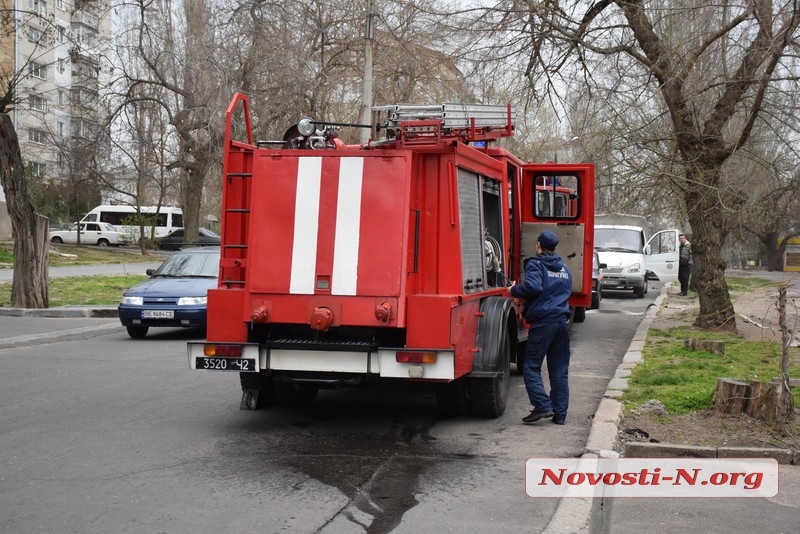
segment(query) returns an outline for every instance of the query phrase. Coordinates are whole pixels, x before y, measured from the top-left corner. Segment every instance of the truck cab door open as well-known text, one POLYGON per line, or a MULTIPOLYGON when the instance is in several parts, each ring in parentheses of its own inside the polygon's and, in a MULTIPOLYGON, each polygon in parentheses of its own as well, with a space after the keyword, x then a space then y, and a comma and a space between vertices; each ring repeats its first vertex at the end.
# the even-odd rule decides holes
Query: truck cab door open
POLYGON ((590 164, 530 164, 522 167, 521 224, 522 260, 535 254, 537 237, 543 230, 551 230, 559 237, 558 254, 563 258, 573 277, 573 295, 570 301, 571 306, 589 307, 591 297, 591 284, 594 212, 594 166, 590 164))
POLYGON ((661 230, 651 237, 647 243, 650 248, 650 254, 645 257, 646 265, 647 270, 653 272, 662 283, 678 281, 678 259, 679 254, 678 250, 679 244, 678 238, 679 232, 677 229, 661 230))

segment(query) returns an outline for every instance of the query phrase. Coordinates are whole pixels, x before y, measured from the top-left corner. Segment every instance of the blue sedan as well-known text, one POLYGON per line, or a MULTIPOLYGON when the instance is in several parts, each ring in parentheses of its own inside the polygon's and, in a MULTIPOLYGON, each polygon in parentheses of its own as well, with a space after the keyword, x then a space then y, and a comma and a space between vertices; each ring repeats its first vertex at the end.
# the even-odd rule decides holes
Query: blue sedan
POLYGON ((118 310, 121 323, 126 327, 131 338, 144 338, 150 327, 206 327, 207 293, 208 289, 217 287, 220 257, 220 247, 203 247, 177 251, 156 269, 147 271, 151 278, 132 287, 124 292, 118 310))

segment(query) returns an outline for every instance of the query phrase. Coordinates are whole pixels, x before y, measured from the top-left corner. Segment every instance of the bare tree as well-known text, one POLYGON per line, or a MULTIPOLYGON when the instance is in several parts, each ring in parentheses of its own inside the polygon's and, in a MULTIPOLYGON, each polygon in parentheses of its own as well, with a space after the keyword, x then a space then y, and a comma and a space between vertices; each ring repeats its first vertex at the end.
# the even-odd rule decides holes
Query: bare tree
POLYGON ((11 119, 4 109, 0 109, 0 175, 14 234, 14 274, 12 285, 11 302, 13 306, 25 308, 48 308, 47 266, 48 262, 48 228, 47 219, 37 214, 29 198, 18 140, 11 119))
MULTIPOLYGON (((31 201, 24 164, 20 150, 19 140, 9 113, 18 102, 17 90, 29 75, 32 63, 28 60, 16 70, 11 56, 3 56, 0 65, 0 179, 6 199, 6 205, 11 222, 14 239, 14 274, 12 285, 11 301, 13 306, 27 308, 46 308, 48 304, 47 268, 48 264, 48 219, 37 214, 31 201)), ((12 38, 17 30, 17 12, 4 4, 0 12, 2 39, 12 38)), ((36 49, 46 44, 44 33, 37 34, 36 49)), ((27 15, 34 18, 43 25, 48 25, 48 20, 36 13, 27 15)))
MULTIPOLYGON (((222 96, 227 66, 216 45, 217 15, 211 2, 204 0, 163 1, 151 2, 140 0, 135 5, 135 14, 130 14, 130 39, 121 38, 117 79, 112 86, 118 91, 113 116, 120 117, 127 107, 142 108, 132 114, 139 117, 131 128, 144 131, 133 132, 138 144, 149 142, 151 147, 125 147, 129 154, 134 154, 141 165, 139 175, 148 172, 143 164, 157 162, 161 170, 155 175, 165 177, 164 171, 176 171, 180 177, 180 190, 186 235, 197 235, 205 177, 215 168, 220 155, 222 140, 222 121, 227 95, 222 96), (147 127, 142 121, 145 108, 152 117, 163 115, 170 128, 157 137, 147 135, 147 127), (157 161, 170 153, 170 161, 157 161)), ((139 179, 128 192, 131 196, 144 196, 139 179)), ((158 189, 159 199, 163 199, 163 187, 158 189)))
POLYGON ((631 156, 649 159, 647 175, 666 188, 665 192, 680 198, 693 234, 694 280, 701 305, 696 326, 735 330, 735 317, 724 275, 726 266, 720 251, 732 223, 729 210, 739 209, 740 195, 728 187, 725 165, 747 143, 756 125, 772 126, 781 119, 765 111, 778 94, 788 90, 796 96, 797 68, 793 63, 796 52, 800 7, 795 0, 776 4, 768 0, 712 3, 691 0, 665 1, 620 0, 572 1, 562 2, 501 2, 495 9, 479 10, 476 18, 485 26, 492 24, 494 43, 513 43, 501 49, 507 58, 511 53, 534 90, 547 89, 543 94, 564 107, 557 95, 579 86, 598 91, 600 97, 616 96, 603 103, 610 114, 632 127, 628 131, 614 130, 624 137, 615 144, 620 155, 616 168, 624 161, 632 171, 643 169, 631 156))

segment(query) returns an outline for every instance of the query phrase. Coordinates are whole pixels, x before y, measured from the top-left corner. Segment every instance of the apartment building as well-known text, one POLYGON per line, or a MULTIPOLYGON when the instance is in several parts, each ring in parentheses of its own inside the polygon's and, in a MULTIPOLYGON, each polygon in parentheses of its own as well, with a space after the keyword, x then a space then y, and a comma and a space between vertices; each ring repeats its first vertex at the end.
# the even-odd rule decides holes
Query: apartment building
POLYGON ((15 123, 21 146, 22 154, 31 176, 55 181, 70 170, 73 160, 71 151, 80 148, 82 140, 91 138, 97 122, 96 103, 102 65, 100 55, 111 29, 111 19, 108 0, 15 0, 19 14, 16 30, 16 68, 26 74, 17 91, 20 102, 15 113, 15 123))
MULTIPOLYGON (((2 0, 1 9, 8 14, 13 7, 14 16, 4 19, 5 26, 0 31, 0 70, 5 84, 10 77, 16 77, 15 91, 16 101, 11 114, 19 140, 22 157, 30 176, 35 179, 54 181, 64 179, 80 165, 81 154, 91 147, 91 139, 97 124, 97 96, 102 77, 101 54, 111 32, 110 0, 2 0)), ((5 198, 0 190, 0 201, 5 198)))

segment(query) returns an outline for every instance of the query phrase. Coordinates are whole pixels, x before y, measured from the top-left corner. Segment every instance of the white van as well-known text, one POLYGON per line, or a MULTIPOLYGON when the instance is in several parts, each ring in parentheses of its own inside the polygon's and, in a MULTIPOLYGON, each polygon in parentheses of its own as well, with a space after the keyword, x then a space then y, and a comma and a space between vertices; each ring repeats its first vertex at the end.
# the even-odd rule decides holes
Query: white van
MULTIPOLYGON (((130 237, 130 241, 135 243, 138 239, 139 229, 136 219, 137 210, 135 206, 125 205, 100 205, 93 209, 84 216, 81 222, 105 222, 111 224, 119 231, 130 237)), ((155 237, 158 238, 166 236, 176 229, 183 227, 182 209, 175 207, 162 206, 158 209, 154 206, 139 206, 140 212, 144 215, 150 217, 155 215, 155 237)), ((149 236, 147 229, 145 233, 149 236)))
POLYGON ((662 283, 676 281, 678 276, 678 239, 679 231, 675 229, 660 231, 648 239, 646 232, 646 219, 640 216, 609 214, 611 215, 596 215, 594 229, 594 246, 601 262, 605 264, 602 282, 603 290, 632 290, 637 297, 643 297, 647 292, 647 272, 653 272, 662 283))

